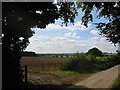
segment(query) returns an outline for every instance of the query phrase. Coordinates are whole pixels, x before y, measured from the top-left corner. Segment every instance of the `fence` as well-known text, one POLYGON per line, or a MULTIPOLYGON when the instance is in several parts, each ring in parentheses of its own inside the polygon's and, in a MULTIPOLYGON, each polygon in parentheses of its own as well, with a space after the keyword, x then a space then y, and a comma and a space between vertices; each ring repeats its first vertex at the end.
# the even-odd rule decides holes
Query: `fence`
POLYGON ((61 66, 61 64, 57 64, 55 63, 53 64, 47 64, 33 65, 23 65, 21 66, 23 71, 24 79, 25 82, 27 82, 27 80, 30 76, 31 75, 35 74, 40 75, 38 74, 45 72, 43 73, 48 72, 54 70, 58 70, 61 66))
POLYGON ((24 77, 24 81, 27 82, 27 80, 28 76, 27 78, 28 74, 27 76, 28 72, 27 74, 28 70, 27 65, 23 66, 25 67, 22 66, 23 73, 24 77))

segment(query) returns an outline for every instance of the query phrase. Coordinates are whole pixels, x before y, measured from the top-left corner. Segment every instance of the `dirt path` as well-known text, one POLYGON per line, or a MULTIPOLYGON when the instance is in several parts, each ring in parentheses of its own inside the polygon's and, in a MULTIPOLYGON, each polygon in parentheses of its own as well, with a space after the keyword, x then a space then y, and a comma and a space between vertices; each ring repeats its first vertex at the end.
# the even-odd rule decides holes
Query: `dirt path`
POLYGON ((115 80, 118 76, 119 73, 120 75, 120 65, 116 65, 118 66, 115 66, 111 68, 97 73, 93 75, 85 80, 82 81, 75 84, 77 86, 84 86, 90 88, 110 88, 114 82, 115 80))

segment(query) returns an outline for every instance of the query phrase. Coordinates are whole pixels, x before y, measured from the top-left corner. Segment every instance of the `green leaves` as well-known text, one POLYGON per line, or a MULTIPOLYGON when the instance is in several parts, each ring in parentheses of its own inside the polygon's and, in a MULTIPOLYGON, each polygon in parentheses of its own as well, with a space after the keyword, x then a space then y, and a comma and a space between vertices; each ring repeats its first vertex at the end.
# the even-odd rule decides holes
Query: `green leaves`
POLYGON ((115 44, 117 44, 120 39, 120 29, 119 31, 120 25, 120 11, 119 13, 120 7, 120 2, 114 3, 116 2, 88 2, 90 3, 86 2, 81 2, 83 3, 77 3, 78 7, 78 8, 82 8, 82 10, 84 13, 83 18, 82 16, 82 21, 85 26, 87 27, 88 22, 92 21, 95 22, 97 26, 96 26, 101 33, 99 34, 104 36, 108 39, 107 40, 115 44), (92 10, 94 10, 94 8, 97 8, 97 10, 99 13, 97 17, 97 18, 101 19, 99 18, 103 17, 109 20, 109 22, 108 23, 100 22, 96 23, 97 22, 93 21, 93 15, 91 13, 92 10), (118 4, 117 5, 117 6, 114 5, 118 4))
POLYGON ((74 2, 62 2, 57 4, 61 7, 59 9, 60 19, 63 20, 62 26, 64 24, 67 26, 68 23, 70 23, 74 24, 74 20, 75 18, 78 14, 76 6, 74 2))
POLYGON ((82 18, 82 22, 87 28, 88 26, 87 25, 90 20, 92 22, 93 21, 93 17, 91 13, 91 12, 93 9, 94 4, 92 3, 87 3, 89 2, 83 3, 78 2, 77 4, 77 8, 81 8, 84 13, 83 17, 82 18))

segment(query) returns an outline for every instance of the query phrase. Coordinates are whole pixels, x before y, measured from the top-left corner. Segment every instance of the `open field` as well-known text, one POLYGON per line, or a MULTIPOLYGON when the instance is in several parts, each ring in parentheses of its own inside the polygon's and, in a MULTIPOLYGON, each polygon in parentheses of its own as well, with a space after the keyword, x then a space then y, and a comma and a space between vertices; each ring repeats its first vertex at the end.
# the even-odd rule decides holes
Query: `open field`
POLYGON ((67 57, 22 57, 21 60, 21 64, 23 65, 27 64, 28 65, 34 65, 47 64, 60 64, 64 62, 64 61, 70 59, 67 57))
POLYGON ((63 85, 70 85, 74 84, 79 81, 82 80, 83 80, 92 75, 92 73, 89 73, 83 74, 75 72, 67 71, 63 71, 59 70, 60 67, 62 63, 63 63, 70 58, 64 57, 22 57, 21 60, 21 66, 28 65, 28 79, 33 81, 38 84, 48 84, 63 85))
POLYGON ((22 57, 21 60, 21 65, 24 66, 24 65, 28 65, 28 69, 31 71, 38 72, 48 70, 46 71, 50 70, 53 70, 54 68, 54 70, 59 68, 61 65, 63 63, 70 58, 62 57, 22 57))

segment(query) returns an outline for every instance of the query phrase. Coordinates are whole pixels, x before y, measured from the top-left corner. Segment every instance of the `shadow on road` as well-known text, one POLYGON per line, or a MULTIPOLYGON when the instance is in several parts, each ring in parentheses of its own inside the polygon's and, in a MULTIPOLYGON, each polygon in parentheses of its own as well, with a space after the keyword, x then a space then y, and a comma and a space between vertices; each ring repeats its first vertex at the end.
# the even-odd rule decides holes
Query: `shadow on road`
POLYGON ((88 88, 84 86, 80 86, 68 85, 58 85, 44 84, 40 84, 42 85, 37 85, 33 87, 24 87, 24 90, 27 89, 28 89, 31 90, 29 89, 36 90, 93 90, 93 89, 88 88))
MULTIPOLYGON (((112 90, 112 88, 90 88, 83 86, 67 85, 60 85, 46 84, 39 84, 41 85, 29 86, 26 87, 26 86, 23 88, 19 90, 112 90)), ((17 88, 17 90, 18 90, 18 89, 17 88)))

